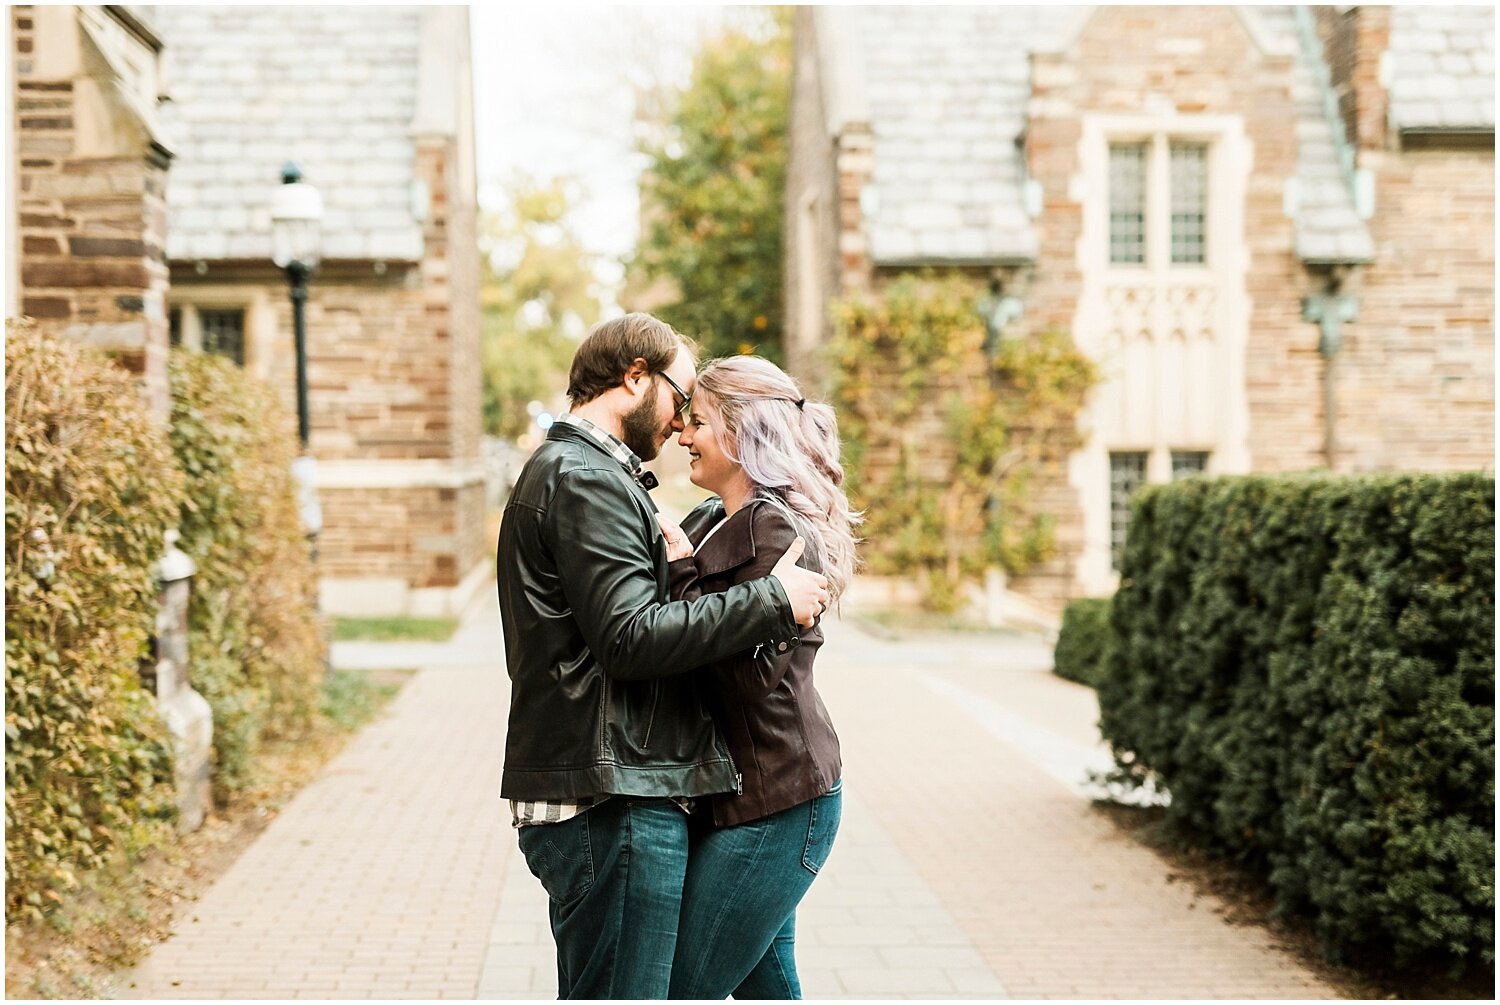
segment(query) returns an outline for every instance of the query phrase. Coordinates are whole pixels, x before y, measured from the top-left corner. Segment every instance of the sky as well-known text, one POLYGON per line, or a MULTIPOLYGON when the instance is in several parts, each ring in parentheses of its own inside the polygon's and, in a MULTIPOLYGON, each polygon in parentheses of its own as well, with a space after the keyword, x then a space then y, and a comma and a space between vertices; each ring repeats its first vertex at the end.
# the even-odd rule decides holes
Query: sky
POLYGON ((623 273, 614 263, 633 248, 637 237, 638 179, 645 159, 634 151, 634 89, 654 84, 683 85, 689 80, 692 55, 701 39, 719 27, 755 16, 746 7, 659 5, 477 5, 471 8, 479 200, 484 209, 502 205, 505 180, 521 173, 538 180, 567 175, 579 181, 584 196, 571 222, 585 246, 607 258, 600 279, 615 283, 623 273))

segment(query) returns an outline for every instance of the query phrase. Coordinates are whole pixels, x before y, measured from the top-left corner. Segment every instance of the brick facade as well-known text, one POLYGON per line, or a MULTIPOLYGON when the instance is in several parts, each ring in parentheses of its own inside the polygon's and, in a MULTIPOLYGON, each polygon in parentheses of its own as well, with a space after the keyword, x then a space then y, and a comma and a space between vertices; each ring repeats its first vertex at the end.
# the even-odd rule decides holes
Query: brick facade
POLYGON ((169 410, 166 374, 168 328, 164 305, 168 284, 165 247, 167 220, 165 188, 171 155, 151 136, 150 127, 130 110, 119 81, 88 56, 91 47, 112 45, 131 50, 120 58, 154 65, 161 44, 137 23, 105 8, 15 6, 10 9, 14 48, 17 178, 17 235, 21 255, 19 312, 35 319, 40 330, 110 350, 122 365, 141 376, 148 401, 159 415, 169 410))

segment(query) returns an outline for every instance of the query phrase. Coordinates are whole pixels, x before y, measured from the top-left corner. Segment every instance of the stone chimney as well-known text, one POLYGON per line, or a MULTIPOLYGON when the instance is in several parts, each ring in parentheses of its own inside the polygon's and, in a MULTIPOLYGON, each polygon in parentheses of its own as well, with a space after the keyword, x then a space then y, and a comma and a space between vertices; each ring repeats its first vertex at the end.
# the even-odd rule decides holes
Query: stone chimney
POLYGON ((1324 5, 1313 7, 1317 26, 1349 142, 1359 151, 1383 149, 1387 144, 1387 93, 1380 80, 1380 62, 1389 45, 1391 15, 1390 6, 1358 5, 1324 5))

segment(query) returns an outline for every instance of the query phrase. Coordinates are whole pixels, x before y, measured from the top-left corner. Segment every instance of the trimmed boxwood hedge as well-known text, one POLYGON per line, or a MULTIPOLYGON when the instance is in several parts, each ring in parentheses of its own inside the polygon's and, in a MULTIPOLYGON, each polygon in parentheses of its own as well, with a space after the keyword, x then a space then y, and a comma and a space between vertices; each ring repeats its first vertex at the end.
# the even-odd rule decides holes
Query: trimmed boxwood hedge
POLYGON ((1080 598, 1069 603, 1064 611, 1054 653, 1054 672, 1065 679, 1095 687, 1103 669, 1111 641, 1110 598, 1080 598))
POLYGON ((1282 908, 1311 914, 1331 956, 1357 949, 1390 953, 1399 965, 1419 958, 1494 963, 1494 480, 1492 475, 1339 477, 1302 476, 1197 479, 1146 489, 1136 499, 1111 619, 1116 642, 1098 686, 1102 729, 1126 778, 1154 777, 1172 792, 1168 821, 1267 874, 1282 908))

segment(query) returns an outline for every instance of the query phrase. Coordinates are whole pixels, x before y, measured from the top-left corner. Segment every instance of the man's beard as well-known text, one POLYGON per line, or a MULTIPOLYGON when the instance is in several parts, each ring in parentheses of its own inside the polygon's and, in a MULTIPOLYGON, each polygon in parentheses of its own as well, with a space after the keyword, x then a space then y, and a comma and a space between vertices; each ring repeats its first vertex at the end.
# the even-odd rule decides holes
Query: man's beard
POLYGON ((657 417, 660 388, 653 380, 651 394, 622 418, 622 442, 643 461, 650 461, 658 456, 661 441, 659 436, 661 428, 657 417))

